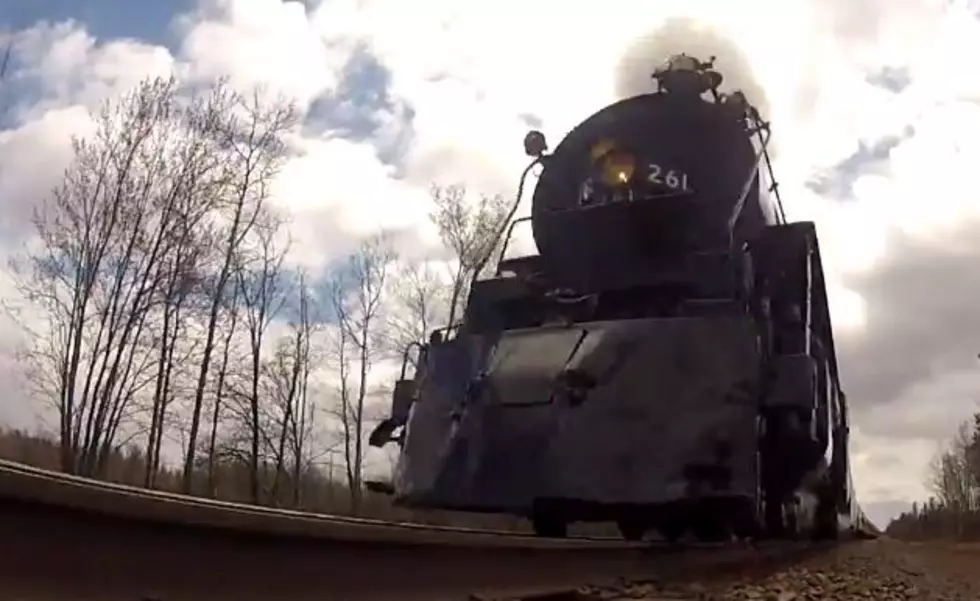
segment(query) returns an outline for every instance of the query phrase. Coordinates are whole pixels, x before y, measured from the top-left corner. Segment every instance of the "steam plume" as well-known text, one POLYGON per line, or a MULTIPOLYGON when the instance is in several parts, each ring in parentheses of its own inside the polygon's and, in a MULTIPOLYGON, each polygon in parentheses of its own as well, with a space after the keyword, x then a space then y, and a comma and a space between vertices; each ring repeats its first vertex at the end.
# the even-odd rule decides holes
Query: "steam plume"
POLYGON ((762 87, 756 80, 746 57, 733 42, 710 27, 688 18, 674 18, 666 21, 661 27, 635 40, 621 57, 616 67, 614 84, 617 97, 624 98, 650 92, 655 88, 650 75, 671 56, 682 52, 706 61, 711 56, 716 56, 715 67, 725 77, 721 89, 725 91, 740 89, 766 119, 769 113, 769 105, 762 87))

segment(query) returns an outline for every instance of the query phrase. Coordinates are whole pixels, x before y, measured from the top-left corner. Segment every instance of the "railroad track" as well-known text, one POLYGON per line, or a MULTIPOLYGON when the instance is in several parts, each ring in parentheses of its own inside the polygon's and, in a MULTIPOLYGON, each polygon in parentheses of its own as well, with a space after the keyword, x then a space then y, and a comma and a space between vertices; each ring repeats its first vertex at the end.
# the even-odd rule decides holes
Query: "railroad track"
POLYGON ((482 598, 525 598, 529 595, 627 579, 720 577, 732 571, 777 569, 827 548, 801 544, 667 546, 661 543, 628 543, 602 538, 543 539, 514 533, 394 523, 257 507, 196 498, 95 481, 0 461, 0 584, 0 599, 97 599, 101 601, 219 601, 223 599, 275 601, 340 600, 399 601, 482 598))

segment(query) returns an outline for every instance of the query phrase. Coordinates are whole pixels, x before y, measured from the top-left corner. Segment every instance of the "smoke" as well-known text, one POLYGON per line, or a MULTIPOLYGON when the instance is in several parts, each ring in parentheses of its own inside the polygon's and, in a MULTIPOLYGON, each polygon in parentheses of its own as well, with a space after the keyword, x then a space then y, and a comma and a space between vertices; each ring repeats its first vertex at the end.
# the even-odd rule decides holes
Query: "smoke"
POLYGON ((671 56, 682 52, 706 61, 711 55, 716 57, 715 68, 725 77, 720 89, 726 91, 740 89, 766 119, 769 114, 769 103, 762 87, 756 80, 749 62, 734 42, 704 24, 688 18, 672 18, 664 22, 662 26, 650 33, 642 36, 629 45, 616 66, 614 83, 617 97, 625 98, 651 92, 655 87, 650 75, 671 56))

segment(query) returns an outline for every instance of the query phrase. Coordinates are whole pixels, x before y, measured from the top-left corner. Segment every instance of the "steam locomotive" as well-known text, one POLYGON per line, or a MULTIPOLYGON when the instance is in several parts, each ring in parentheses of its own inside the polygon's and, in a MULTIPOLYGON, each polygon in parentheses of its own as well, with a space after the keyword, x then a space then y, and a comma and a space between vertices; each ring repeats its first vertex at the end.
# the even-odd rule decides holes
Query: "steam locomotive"
MULTIPOLYGON (((699 540, 809 536, 824 538, 872 532, 855 499, 848 454, 848 407, 841 389, 818 240, 813 222, 786 222, 768 158, 769 126, 741 92, 721 93, 722 75, 708 62, 681 53, 653 74, 656 90, 608 105, 573 129, 551 154, 540 131, 527 134, 524 151, 533 159, 521 179, 518 203, 529 171, 541 166, 530 217, 538 255, 506 259, 502 249, 495 275, 473 281, 461 324, 437 331, 418 350, 416 375, 402 376, 395 386, 391 415, 370 434, 370 445, 399 444, 400 456, 389 491, 404 506, 527 516, 540 536, 565 536, 570 522, 615 520, 624 538, 635 541, 651 530, 672 541, 688 534, 699 540)), ((498 236, 505 248, 515 221, 498 236)))

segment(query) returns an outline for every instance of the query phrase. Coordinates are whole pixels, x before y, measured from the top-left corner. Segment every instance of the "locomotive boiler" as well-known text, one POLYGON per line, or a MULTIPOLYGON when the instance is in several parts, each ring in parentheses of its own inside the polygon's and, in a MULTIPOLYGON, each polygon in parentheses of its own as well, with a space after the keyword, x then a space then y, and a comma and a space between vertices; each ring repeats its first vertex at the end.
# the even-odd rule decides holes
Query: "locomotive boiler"
POLYGON ((409 507, 512 514, 529 517, 538 535, 563 537, 571 521, 615 521, 626 539, 638 539, 652 529, 671 541, 688 534, 700 539, 796 536, 832 537, 864 529, 865 521, 854 498, 848 455, 848 410, 840 384, 817 235, 813 222, 788 223, 783 216, 768 160, 769 127, 741 92, 721 93, 722 75, 708 62, 681 54, 654 72, 655 90, 608 105, 574 128, 550 154, 543 135, 532 131, 524 141, 532 166, 541 166, 530 217, 538 254, 499 260, 495 275, 473 281, 462 321, 418 344, 417 372, 396 382, 391 415, 370 435, 370 445, 399 444, 400 455, 390 487, 398 503, 409 507))

